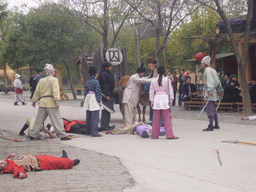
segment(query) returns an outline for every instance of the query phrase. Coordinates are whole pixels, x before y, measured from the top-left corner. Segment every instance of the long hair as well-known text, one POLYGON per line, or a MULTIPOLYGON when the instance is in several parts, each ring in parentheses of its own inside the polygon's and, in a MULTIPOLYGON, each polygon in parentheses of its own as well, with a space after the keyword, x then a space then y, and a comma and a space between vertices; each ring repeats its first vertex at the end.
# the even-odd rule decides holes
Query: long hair
POLYGON ((159 66, 157 69, 158 75, 159 73, 158 84, 160 86, 162 86, 162 79, 165 74, 165 68, 163 66, 159 66))

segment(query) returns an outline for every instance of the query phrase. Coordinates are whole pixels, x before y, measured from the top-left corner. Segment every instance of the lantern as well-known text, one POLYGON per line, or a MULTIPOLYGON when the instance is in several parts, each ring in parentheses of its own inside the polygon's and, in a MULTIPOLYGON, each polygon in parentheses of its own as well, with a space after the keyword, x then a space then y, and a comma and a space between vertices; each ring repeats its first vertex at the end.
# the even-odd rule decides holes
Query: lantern
POLYGON ((200 52, 195 55, 195 60, 201 62, 202 59, 206 56, 208 55, 202 52, 200 52))

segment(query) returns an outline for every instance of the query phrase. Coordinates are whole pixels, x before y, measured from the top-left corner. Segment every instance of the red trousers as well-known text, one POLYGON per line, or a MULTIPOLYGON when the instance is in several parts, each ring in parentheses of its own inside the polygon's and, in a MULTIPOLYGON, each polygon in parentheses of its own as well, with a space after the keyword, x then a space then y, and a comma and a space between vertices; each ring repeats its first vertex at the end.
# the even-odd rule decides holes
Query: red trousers
POLYGON ((158 139, 159 137, 160 128, 161 124, 161 112, 164 120, 164 127, 166 135, 166 138, 173 138, 174 136, 172 128, 172 125, 170 117, 170 110, 168 109, 164 110, 153 110, 153 119, 152 130, 151 139, 158 139))
POLYGON ((52 157, 53 156, 43 155, 37 155, 38 161, 39 159, 40 167, 43 170, 48 170, 65 169, 69 169, 73 167, 74 165, 74 161, 68 158, 52 157))

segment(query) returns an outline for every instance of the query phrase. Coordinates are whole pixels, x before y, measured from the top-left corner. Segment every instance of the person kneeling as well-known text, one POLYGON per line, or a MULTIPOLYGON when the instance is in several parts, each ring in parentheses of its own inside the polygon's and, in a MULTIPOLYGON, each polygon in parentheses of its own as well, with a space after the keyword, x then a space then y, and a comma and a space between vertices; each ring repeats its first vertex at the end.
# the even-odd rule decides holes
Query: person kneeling
MULTIPOLYGON (((54 129, 52 125, 51 124, 47 124, 45 128, 42 124, 42 127, 39 133, 39 137, 38 138, 42 140, 47 139, 45 138, 50 138, 52 139, 57 137, 54 129)), ((32 117, 28 119, 19 133, 19 136, 25 136, 25 133, 24 132, 28 129, 27 135, 30 135, 30 133, 33 128, 33 126, 35 122, 35 118, 33 117, 32 117)))

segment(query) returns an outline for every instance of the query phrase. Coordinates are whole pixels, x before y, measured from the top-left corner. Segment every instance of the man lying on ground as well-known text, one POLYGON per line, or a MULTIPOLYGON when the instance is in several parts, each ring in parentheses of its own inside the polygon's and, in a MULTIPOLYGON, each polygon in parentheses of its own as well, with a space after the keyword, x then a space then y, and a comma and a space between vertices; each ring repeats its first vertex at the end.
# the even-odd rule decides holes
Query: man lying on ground
POLYGON ((250 116, 248 117, 242 117, 241 120, 256 120, 256 116, 250 116))
POLYGON ((86 134, 85 128, 86 124, 86 121, 82 121, 69 119, 62 118, 63 120, 64 128, 67 133, 85 134, 86 134))
MULTIPOLYGON (((131 125, 125 126, 127 127, 116 128, 112 130, 108 131, 106 131, 106 134, 110 133, 111 134, 117 135, 118 134, 133 134, 135 133, 139 135, 143 138, 149 138, 152 127, 151 126, 146 124, 142 122, 137 122, 131 125)), ((161 127, 160 128, 160 136, 164 136, 165 135, 165 131, 163 126, 161 127)))
POLYGON ((18 178, 22 179, 27 177, 26 171, 27 172, 36 171, 47 170, 66 169, 70 169, 74 166, 80 163, 80 160, 78 159, 73 160, 69 159, 65 150, 62 150, 62 157, 55 157, 47 155, 21 155, 17 156, 13 153, 8 156, 6 160, 2 161, 0 159, 0 174, 7 173, 11 172, 13 174, 14 178, 18 178))
MULTIPOLYGON (((62 117, 63 121, 65 132, 69 133, 84 134, 85 134, 85 126, 86 122, 85 121, 81 121, 68 119, 63 118, 62 117)), ((42 128, 39 134, 41 136, 38 138, 42 139, 45 139, 50 137, 52 139, 57 137, 53 127, 52 124, 47 124, 44 128, 42 124, 42 128)), ((30 133, 35 122, 35 118, 33 117, 32 117, 28 119, 21 130, 19 134, 21 136, 25 136, 25 133, 24 133, 28 128, 28 135, 30 135, 30 133)))

